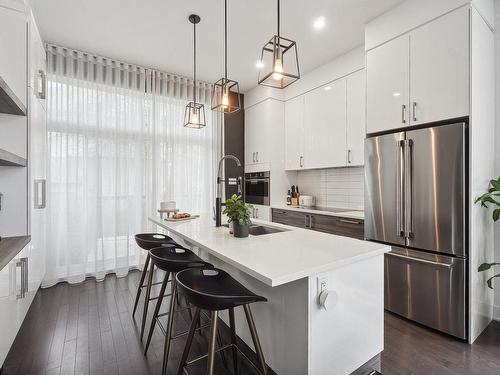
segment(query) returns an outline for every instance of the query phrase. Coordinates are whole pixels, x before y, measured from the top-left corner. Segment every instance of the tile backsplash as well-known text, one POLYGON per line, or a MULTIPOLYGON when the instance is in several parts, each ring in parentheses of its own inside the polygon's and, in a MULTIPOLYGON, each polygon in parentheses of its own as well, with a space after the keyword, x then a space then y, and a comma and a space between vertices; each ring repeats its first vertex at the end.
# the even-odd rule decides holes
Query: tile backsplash
POLYGON ((312 195, 316 197, 316 205, 319 206, 345 208, 360 209, 364 209, 364 167, 351 167, 349 168, 337 168, 317 170, 299 171, 297 181, 301 194, 312 195))

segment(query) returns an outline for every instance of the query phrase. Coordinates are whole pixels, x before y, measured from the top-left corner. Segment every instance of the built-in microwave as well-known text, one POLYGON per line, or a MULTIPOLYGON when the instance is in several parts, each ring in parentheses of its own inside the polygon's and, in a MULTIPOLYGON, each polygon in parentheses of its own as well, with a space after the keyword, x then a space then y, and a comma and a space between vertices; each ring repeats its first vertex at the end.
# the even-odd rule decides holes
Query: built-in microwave
POLYGON ((245 173, 245 202, 251 204, 266 205, 270 205, 270 172, 269 171, 265 172, 245 173))

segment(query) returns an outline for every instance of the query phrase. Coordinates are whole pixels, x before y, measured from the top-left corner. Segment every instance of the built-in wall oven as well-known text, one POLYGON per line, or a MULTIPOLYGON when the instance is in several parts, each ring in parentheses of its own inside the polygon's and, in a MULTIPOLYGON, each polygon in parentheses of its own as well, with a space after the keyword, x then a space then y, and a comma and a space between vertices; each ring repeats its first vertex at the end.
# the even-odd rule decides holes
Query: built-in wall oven
POLYGON ((245 199, 246 203, 252 204, 263 205, 270 205, 270 171, 265 172, 245 173, 245 199))

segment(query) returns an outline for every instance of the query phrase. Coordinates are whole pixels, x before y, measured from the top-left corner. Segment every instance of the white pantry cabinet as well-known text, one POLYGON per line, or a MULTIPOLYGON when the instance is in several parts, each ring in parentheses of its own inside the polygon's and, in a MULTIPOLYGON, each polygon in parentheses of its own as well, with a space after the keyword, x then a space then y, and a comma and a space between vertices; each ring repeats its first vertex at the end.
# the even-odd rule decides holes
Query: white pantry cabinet
POLYGON ((347 110, 346 121, 347 164, 349 166, 360 166, 364 164, 364 141, 366 130, 365 124, 366 112, 366 84, 365 71, 364 69, 349 75, 346 79, 347 86, 346 89, 346 106, 347 110))
POLYGON ((27 98, 26 94, 27 80, 26 74, 27 66, 27 21, 26 14, 22 12, 0 6, 0 76, 7 84, 26 107, 27 98))
POLYGON ((469 115, 469 7, 463 7, 418 28, 410 34, 410 101, 411 113, 410 124, 415 125, 447 119, 465 116, 469 115))
POLYGON ((366 59, 367 65, 366 72, 367 70, 367 117, 366 121, 367 125, 367 133, 372 133, 405 126, 409 124, 408 114, 409 98, 409 35, 403 35, 375 49, 368 51, 366 59))
POLYGON ((469 115, 469 17, 470 7, 463 7, 453 11, 367 52, 367 133, 374 133, 398 128, 465 116, 469 115))
POLYGON ((304 95, 299 96, 285 102, 285 170, 297 170, 303 168, 304 148, 304 95))
POLYGON ((304 120, 305 124, 304 141, 304 168, 324 168, 345 166, 346 160, 346 79, 340 79, 333 82, 306 93, 304 97, 304 120))

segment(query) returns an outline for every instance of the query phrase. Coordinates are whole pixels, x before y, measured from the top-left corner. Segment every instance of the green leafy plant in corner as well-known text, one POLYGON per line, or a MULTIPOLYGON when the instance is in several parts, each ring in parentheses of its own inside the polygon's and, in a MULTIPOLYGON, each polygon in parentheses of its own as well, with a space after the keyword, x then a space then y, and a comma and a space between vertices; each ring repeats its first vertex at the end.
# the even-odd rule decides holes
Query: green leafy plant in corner
MULTIPOLYGON (((491 204, 495 207, 493 211, 492 216, 494 222, 498 221, 500 217, 500 202, 497 200, 500 195, 500 177, 495 180, 490 180, 488 192, 475 199, 475 204, 480 202, 482 207, 489 208, 491 204)), ((481 272, 486 271, 497 265, 499 265, 500 263, 483 263, 478 267, 478 271, 481 272)), ((493 279, 500 276, 500 274, 496 274, 487 280, 487 284, 489 288, 493 289, 492 283, 493 279)))
POLYGON ((253 206, 248 204, 245 204, 241 195, 234 194, 232 197, 226 200, 225 207, 223 212, 228 218, 228 222, 238 223, 240 225, 250 225, 251 223, 250 213, 253 206))

